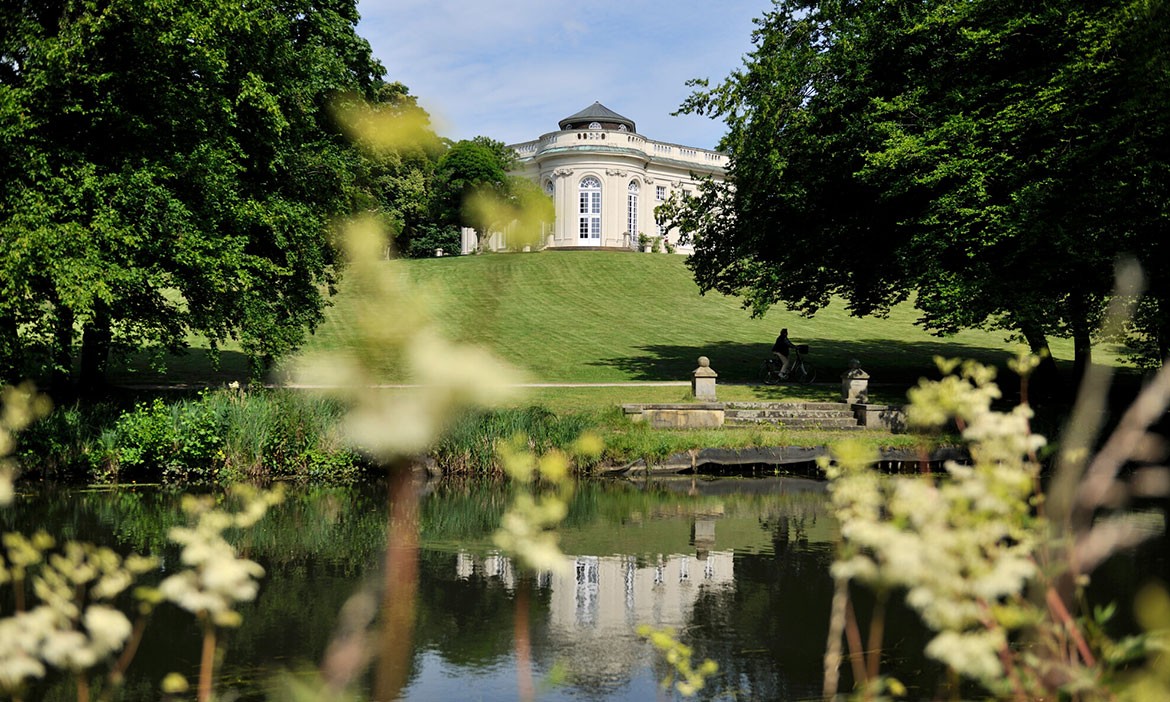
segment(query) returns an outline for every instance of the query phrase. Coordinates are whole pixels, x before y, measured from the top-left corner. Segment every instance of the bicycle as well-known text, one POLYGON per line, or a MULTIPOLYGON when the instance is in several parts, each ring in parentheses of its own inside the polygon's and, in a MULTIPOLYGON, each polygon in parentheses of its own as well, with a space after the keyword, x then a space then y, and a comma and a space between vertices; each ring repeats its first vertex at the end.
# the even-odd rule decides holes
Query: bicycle
POLYGON ((816 372, 812 365, 806 362, 803 356, 809 352, 809 347, 806 343, 794 346, 787 378, 781 376, 782 361, 773 355, 763 361, 761 368, 761 374, 762 382, 767 385, 774 385, 783 382, 794 382, 804 385, 810 384, 815 380, 816 372))

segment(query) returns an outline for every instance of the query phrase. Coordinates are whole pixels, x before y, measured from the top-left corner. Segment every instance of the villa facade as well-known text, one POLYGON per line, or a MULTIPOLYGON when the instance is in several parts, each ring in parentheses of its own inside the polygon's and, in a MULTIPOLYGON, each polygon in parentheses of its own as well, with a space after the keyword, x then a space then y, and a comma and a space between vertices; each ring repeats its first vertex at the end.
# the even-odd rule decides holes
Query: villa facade
MULTIPOLYGON (((635 122, 597 103, 559 121, 559 129, 531 141, 511 145, 519 157, 514 173, 531 179, 554 199, 556 219, 544 236, 545 248, 638 248, 640 234, 650 237, 662 237, 682 253, 690 253, 689 247, 677 245, 678 231, 662 231, 655 222, 654 208, 676 192, 696 191, 701 177, 723 178, 728 157, 717 151, 656 141, 637 133, 635 122)), ((487 248, 498 249, 507 247, 506 234, 493 234, 487 248)), ((474 248, 475 242, 464 239, 465 252, 474 248)))

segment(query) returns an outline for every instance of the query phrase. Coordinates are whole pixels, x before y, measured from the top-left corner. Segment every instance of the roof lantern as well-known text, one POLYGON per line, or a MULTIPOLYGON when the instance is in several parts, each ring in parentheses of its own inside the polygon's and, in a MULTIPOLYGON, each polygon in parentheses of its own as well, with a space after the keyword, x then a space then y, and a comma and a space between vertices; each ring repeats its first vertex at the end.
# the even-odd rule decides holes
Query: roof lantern
POLYGON ((560 120, 559 125, 560 130, 577 130, 600 129, 636 132, 635 123, 631 120, 611 110, 598 102, 594 102, 592 105, 570 116, 560 120))

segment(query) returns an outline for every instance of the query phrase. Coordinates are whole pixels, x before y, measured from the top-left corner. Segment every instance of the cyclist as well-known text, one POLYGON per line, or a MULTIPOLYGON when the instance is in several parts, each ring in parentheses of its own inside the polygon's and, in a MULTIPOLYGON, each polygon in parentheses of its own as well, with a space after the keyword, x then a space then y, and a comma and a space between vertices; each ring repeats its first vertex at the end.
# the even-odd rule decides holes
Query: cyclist
POLYGON ((788 373, 791 363, 790 352, 795 348, 795 344, 789 339, 787 328, 783 328, 776 340, 771 350, 774 357, 778 357, 781 362, 780 379, 787 379, 788 373))

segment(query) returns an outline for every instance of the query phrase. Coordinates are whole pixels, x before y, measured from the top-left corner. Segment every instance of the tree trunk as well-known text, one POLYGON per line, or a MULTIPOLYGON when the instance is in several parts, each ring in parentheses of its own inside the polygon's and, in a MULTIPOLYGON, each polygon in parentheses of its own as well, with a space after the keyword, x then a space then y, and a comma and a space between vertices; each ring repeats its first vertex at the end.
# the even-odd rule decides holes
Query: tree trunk
POLYGON ((1074 379, 1079 383, 1084 374, 1088 369, 1092 362, 1092 353, 1091 336, 1089 330, 1079 325, 1074 330, 1073 336, 1074 348, 1074 379))
POLYGON ((21 380, 20 375, 22 367, 22 355, 17 322, 15 316, 3 313, 0 317, 0 384, 6 383, 15 383, 21 380))
POLYGON ((56 306, 56 317, 54 321, 53 332, 52 365, 50 373, 50 393, 58 402, 69 395, 69 380, 72 373, 72 361, 74 326, 75 315, 72 309, 57 301, 56 306))
POLYGON ((1028 398, 1020 398, 1032 401, 1038 399, 1050 397, 1055 391, 1058 386, 1059 376, 1055 360, 1052 356, 1046 335, 1038 325, 1027 323, 1021 325, 1021 332, 1029 346, 1030 351, 1041 358, 1040 364, 1032 374, 1028 386, 1028 398))
POLYGON ((93 319, 84 326, 82 338, 79 385, 80 393, 88 395, 97 394, 105 388, 112 337, 109 309, 105 303, 99 302, 95 307, 93 319))

